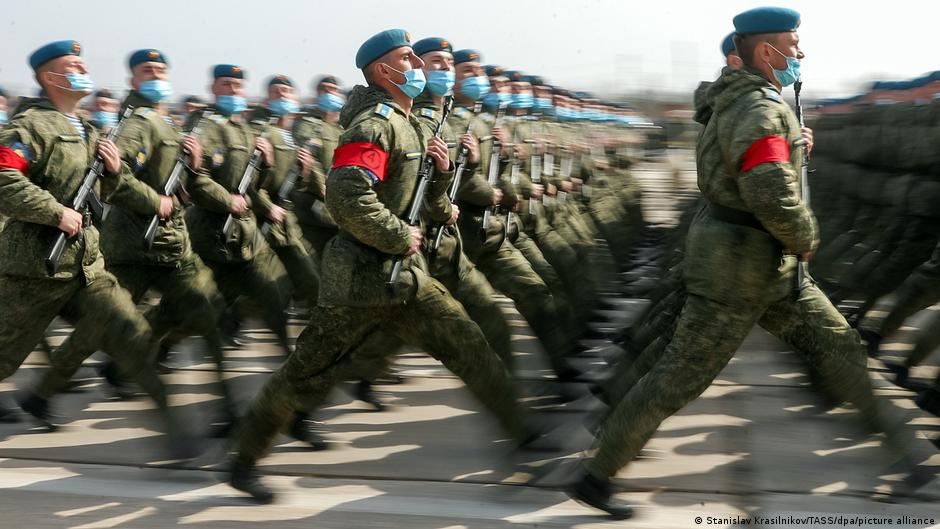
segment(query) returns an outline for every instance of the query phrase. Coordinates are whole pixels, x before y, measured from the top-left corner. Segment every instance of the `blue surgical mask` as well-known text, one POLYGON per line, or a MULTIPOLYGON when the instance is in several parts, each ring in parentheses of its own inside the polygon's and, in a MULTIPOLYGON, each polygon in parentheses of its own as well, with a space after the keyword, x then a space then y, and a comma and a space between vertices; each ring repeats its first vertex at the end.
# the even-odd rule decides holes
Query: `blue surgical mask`
POLYGON ((451 92, 455 83, 455 73, 450 71, 435 70, 429 72, 427 78, 427 86, 434 96, 444 96, 451 92))
POLYGON ((7 111, 3 110, 5 111, 0 111, 0 124, 6 124, 8 120, 8 116, 7 111))
POLYGON ((69 83, 69 87, 60 87, 70 91, 81 92, 91 92, 94 88, 94 84, 90 77, 86 74, 76 73, 61 74, 56 72, 50 72, 52 73, 66 78, 69 83))
POLYGON ((330 93, 324 93, 317 98, 317 107, 325 112, 337 112, 341 110, 345 103, 345 99, 338 95, 330 93))
POLYGON ((531 93, 518 93, 516 94, 512 94, 512 98, 509 104, 510 108, 519 109, 527 109, 531 108, 534 104, 534 99, 531 93))
POLYGON ((241 96, 224 95, 216 97, 216 106, 221 113, 226 116, 229 116, 243 112, 247 107, 247 103, 245 98, 241 96))
POLYGON ((280 98, 280 99, 270 100, 267 107, 271 113, 277 116, 282 116, 288 114, 295 113, 300 110, 298 103, 290 99, 280 98))
POLYGON ((109 128, 114 126, 118 121, 118 114, 114 112, 101 111, 97 111, 92 114, 91 121, 97 126, 101 128, 109 128))
POLYGON ((548 110, 552 108, 552 99, 548 98, 536 98, 534 101, 534 110, 544 111, 548 110))
POLYGON ((142 83, 138 91, 141 95, 153 103, 157 103, 173 95, 172 85, 167 80, 158 80, 149 80, 142 83))
POLYGON ((405 77, 405 82, 401 84, 395 83, 405 96, 413 99, 422 93, 427 83, 423 70, 419 69, 414 69, 404 72, 398 70, 386 64, 389 69, 401 74, 405 77))
POLYGON ((785 58, 787 62, 787 67, 783 70, 773 69, 773 73, 782 87, 786 87, 795 83, 800 77, 800 61, 795 57, 786 56, 772 45, 770 45, 772 49, 785 58))
POLYGON ((480 99, 488 94, 490 89, 490 84, 488 78, 485 76, 476 76, 463 79, 461 82, 460 92, 466 97, 475 101, 480 99))
POLYGON ((495 110, 501 105, 508 105, 511 101, 511 94, 499 92, 491 92, 482 99, 485 107, 495 110))

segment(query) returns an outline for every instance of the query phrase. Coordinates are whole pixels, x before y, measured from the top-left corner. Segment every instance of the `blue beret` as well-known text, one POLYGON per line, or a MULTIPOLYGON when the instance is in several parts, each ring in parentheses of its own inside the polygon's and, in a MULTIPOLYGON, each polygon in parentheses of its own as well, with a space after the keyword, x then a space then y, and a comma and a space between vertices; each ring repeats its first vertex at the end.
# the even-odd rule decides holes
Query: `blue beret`
POLYGON ((133 69, 135 66, 144 62, 157 62, 169 65, 169 64, 164 55, 158 50, 149 48, 135 51, 129 58, 128 65, 129 63, 129 69, 133 69))
POLYGON ((244 79, 245 73, 241 67, 229 64, 220 64, 213 67, 213 78, 217 79, 221 77, 230 77, 240 79, 244 79))
POLYGON ((391 51, 400 47, 411 46, 411 34, 402 29, 391 29, 379 33, 371 37, 361 45, 356 55, 356 67, 362 69, 369 65, 382 56, 391 51))
POLYGON ((534 86, 544 86, 548 84, 539 76, 531 75, 522 76, 522 80, 529 83, 534 86))
POLYGON ((723 56, 727 57, 733 52, 735 52, 735 46, 733 40, 735 33, 731 31, 724 39, 721 44, 721 51, 723 56))
POLYGON ((340 81, 335 76, 331 75, 324 75, 319 78, 315 84, 315 87, 325 83, 333 84, 339 86, 341 85, 340 81))
POLYGON ((295 86, 291 79, 284 75, 276 75, 269 79, 267 85, 269 88, 274 85, 279 84, 288 86, 293 87, 295 86))
POLYGON ((737 34, 783 33, 794 31, 800 26, 800 14, 796 11, 788 8, 772 7, 761 7, 746 11, 735 16, 733 22, 737 34))
POLYGON ((94 97, 99 98, 116 99, 116 98, 109 89, 100 89, 95 92, 94 97))
POLYGON ((8 93, 1 85, 0 88, 0 97, 9 97, 8 93))
POLYGON ((505 71, 503 67, 495 65, 487 65, 484 67, 486 75, 491 77, 504 75, 505 71))
POLYGON ((71 40, 63 40, 54 42, 41 47, 32 53, 29 58, 29 64, 34 71, 44 64, 56 58, 69 55, 81 56, 81 46, 77 41, 71 40))
POLYGON ((454 57, 454 65, 459 64, 467 62, 480 62, 482 59, 482 55, 478 51, 470 49, 466 49, 462 50, 459 50, 453 53, 454 57))
POLYGON ((434 37, 418 40, 412 47, 416 55, 420 56, 430 52, 441 51, 453 53, 453 48, 450 42, 446 39, 434 37))
POLYGON ((508 77, 510 81, 517 82, 528 82, 525 75, 520 71, 510 70, 512 71, 504 71, 504 75, 508 77))

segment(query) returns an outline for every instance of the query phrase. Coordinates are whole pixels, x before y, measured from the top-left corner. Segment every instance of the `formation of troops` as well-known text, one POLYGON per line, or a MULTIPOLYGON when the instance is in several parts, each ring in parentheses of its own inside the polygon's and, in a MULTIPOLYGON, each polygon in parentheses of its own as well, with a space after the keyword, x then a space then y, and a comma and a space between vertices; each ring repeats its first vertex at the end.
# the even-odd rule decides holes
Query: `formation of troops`
MULTIPOLYGON (((107 90, 96 90, 77 41, 46 44, 28 58, 41 93, 4 112, 7 94, 0 93, 0 316, 0 379, 8 378, 37 346, 49 350, 49 366, 34 384, 13 394, 18 407, 49 430, 57 427, 52 405, 86 359, 99 350, 110 357, 99 372, 121 397, 145 392, 162 412, 169 448, 178 459, 198 456, 202 443, 171 409, 160 374, 171 367, 174 347, 188 337, 201 337, 216 367, 221 402, 211 418, 210 435, 233 439, 227 482, 263 504, 275 499, 255 469, 282 432, 321 450, 326 444, 311 418, 339 381, 354 381, 358 397, 381 410, 372 383, 395 375, 389 366, 404 346, 419 346, 461 379, 523 451, 552 451, 548 424, 518 399, 510 327, 495 295, 507 296, 535 334, 556 383, 543 389, 565 401, 576 397, 570 383, 592 381, 575 363, 599 302, 597 247, 602 240, 628 283, 623 292, 652 300, 646 314, 615 337, 623 352, 592 392, 605 406, 591 418, 596 444, 583 458, 567 492, 576 500, 624 519, 633 508, 617 500, 611 478, 636 458, 663 421, 704 392, 757 324, 799 352, 818 389, 835 403, 850 402, 870 429, 881 433, 907 474, 903 486, 914 490, 934 478, 920 463, 926 449, 872 390, 863 342, 835 304, 868 286, 867 275, 890 259, 876 295, 850 317, 854 325, 883 293, 906 288, 911 297, 877 330, 863 330, 872 353, 907 317, 939 299, 935 224, 881 223, 909 236, 918 258, 876 223, 880 213, 857 191, 849 214, 815 217, 803 187, 806 157, 821 152, 820 167, 854 163, 837 155, 850 146, 822 142, 856 120, 820 117, 818 141, 782 95, 785 87, 800 85, 799 13, 785 8, 758 8, 739 14, 721 47, 727 62, 718 80, 703 84, 695 94, 695 120, 702 125, 696 152, 700 197, 685 202, 679 227, 657 235, 644 225, 641 189, 630 171, 642 118, 633 109, 553 86, 541 77, 486 64, 480 51, 456 48, 444 37, 413 39, 405 30, 385 30, 362 43, 354 59, 366 82, 346 92, 331 74, 317 78, 312 104, 304 106, 296 83, 284 74, 267 77, 265 99, 250 107, 245 97, 248 74, 238 65, 220 64, 211 69, 211 103, 187 97, 179 113, 171 112, 172 62, 157 48, 129 54, 129 90, 123 101, 107 90), (246 409, 239 409, 222 371, 228 349, 245 343, 239 328, 247 315, 257 316, 276 337, 286 356, 246 409), (59 316, 75 328, 54 351, 46 345, 47 327, 59 316), (296 341, 287 333, 288 314, 301 312, 309 319, 296 341), (804 272, 818 248, 825 260, 817 279, 804 272), (861 271, 864 253, 891 254, 861 271), (160 300, 142 312, 137 305, 150 294, 160 300)), ((908 365, 895 367, 900 380, 936 346, 934 334, 908 365)), ((940 408, 940 382, 921 399, 933 414, 940 408)), ((4 405, 0 421, 20 422, 22 413, 4 405)), ((838 184, 812 181, 837 201, 838 184)), ((910 216, 936 218, 932 207, 910 216)))

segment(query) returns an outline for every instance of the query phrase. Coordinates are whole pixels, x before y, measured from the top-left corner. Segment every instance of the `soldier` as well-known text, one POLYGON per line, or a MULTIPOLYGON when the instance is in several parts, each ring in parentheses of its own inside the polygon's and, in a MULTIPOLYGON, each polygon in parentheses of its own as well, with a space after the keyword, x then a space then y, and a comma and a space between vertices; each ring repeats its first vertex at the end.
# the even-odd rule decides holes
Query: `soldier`
POLYGON ((118 122, 119 111, 121 107, 120 102, 112 93, 109 89, 100 89, 95 92, 92 104, 90 108, 90 121, 97 127, 100 132, 105 133, 118 122))
MULTIPOLYGON (((402 30, 388 30, 371 37, 360 48, 355 59, 369 85, 355 87, 342 112, 341 123, 345 128, 327 181, 326 204, 341 231, 326 247, 323 258, 320 300, 298 341, 295 351, 267 382, 251 406, 237 437, 236 456, 228 483, 263 503, 273 500, 273 494, 259 481, 255 467, 289 417, 308 403, 322 401, 349 360, 348 353, 374 332, 388 332, 408 343, 422 346, 467 383, 469 389, 496 414, 502 424, 523 446, 539 437, 523 422, 506 369, 490 349, 482 332, 440 283, 429 276, 420 251, 423 229, 401 220, 413 199, 417 173, 425 150, 433 160, 435 181, 448 182, 453 169, 443 140, 426 136, 410 112, 413 100, 425 87, 421 61, 412 51, 409 34, 402 30), (387 286, 396 255, 405 259, 398 282, 387 286)), ((427 210, 430 218, 441 223, 452 216, 449 207, 427 210)))
MULTIPOLYGON (((136 305, 151 288, 161 293, 160 303, 146 312, 155 340, 161 341, 172 331, 177 335, 197 334, 204 337, 217 367, 223 397, 221 423, 223 430, 235 417, 233 401, 222 378, 222 342, 218 327, 218 313, 224 306, 211 272, 193 251, 183 216, 183 208, 176 196, 165 196, 164 191, 182 149, 186 159, 183 180, 191 178, 202 168, 202 148, 196 138, 188 136, 181 138, 167 112, 166 99, 172 95, 172 86, 169 81, 168 61, 163 53, 154 49, 140 49, 131 54, 128 61, 131 90, 123 105, 136 109, 115 140, 122 159, 132 170, 137 181, 142 183, 141 192, 146 198, 146 207, 113 206, 101 230, 101 246, 107 269, 130 294, 136 305), (144 243, 144 235, 153 216, 151 209, 159 204, 161 220, 150 247, 144 243)), ((83 349, 71 339, 52 358, 52 365, 35 386, 34 394, 48 400, 62 389, 94 349, 83 349)), ((122 392, 120 381, 112 366, 101 371, 122 392)))
POLYGON ((288 179, 289 173, 296 171, 298 180, 306 178, 312 163, 310 151, 303 145, 297 145, 291 132, 295 115, 300 109, 296 88, 287 76, 277 75, 270 79, 267 85, 267 97, 253 115, 251 121, 256 133, 265 136, 274 148, 274 169, 271 177, 264 179, 252 205, 255 212, 263 220, 261 224, 266 240, 281 260, 297 292, 311 306, 316 304, 319 286, 319 274, 314 262, 304 245, 303 236, 291 206, 290 197, 294 194, 291 189, 285 197, 278 197, 282 187, 288 179), (272 125, 268 124, 272 117, 277 121, 272 125))
MULTIPOLYGON (((136 309, 129 293, 120 287, 115 276, 105 270, 96 226, 86 222, 84 214, 61 204, 74 198, 96 153, 104 163, 99 188, 103 198, 121 207, 169 218, 173 203, 153 198, 122 161, 118 147, 111 141, 101 140, 93 126, 77 116, 80 101, 94 90, 77 41, 67 40, 44 45, 30 56, 30 64, 44 95, 37 99, 23 99, 12 122, 0 133, 0 212, 11 219, 0 235, 0 315, 0 349, 3 355, 0 380, 11 376, 41 338, 48 324, 59 314, 75 326, 70 338, 77 346, 104 350, 155 400, 174 438, 182 432, 168 410, 165 388, 148 362, 155 348, 149 325, 136 309), (43 263, 59 230, 69 237, 57 269, 49 277, 43 263)), ((48 401, 34 395, 17 395, 20 406, 52 429, 48 401)), ((189 443, 173 442, 174 451, 183 452, 193 448, 189 443)))
POLYGON ((907 447, 911 441, 889 423, 884 402, 874 397, 866 369, 866 358, 857 334, 808 277, 793 295, 797 254, 807 259, 818 245, 816 219, 800 197, 799 176, 804 148, 798 120, 781 95, 781 89, 797 80, 802 55, 796 30, 800 16, 793 10, 778 8, 757 8, 735 16, 735 46, 746 68, 724 73, 709 89, 705 102, 712 110, 699 140, 697 155, 699 186, 708 204, 708 214, 698 216, 691 225, 684 268, 687 299, 672 340, 662 358, 614 410, 602 428, 596 454, 588 459, 570 493, 572 497, 621 518, 632 515, 632 508, 613 499, 609 478, 636 457, 662 421, 702 393, 726 364, 756 322, 811 361, 825 385, 838 399, 853 402, 871 428, 884 431, 910 471, 907 484, 917 486, 922 479, 907 447))
POLYGON ((242 114, 246 109, 244 94, 244 71, 236 65, 220 64, 213 68, 212 92, 215 97, 214 114, 202 136, 204 162, 199 172, 190 180, 187 190, 195 206, 188 209, 186 216, 194 249, 213 272, 216 282, 229 305, 234 305, 241 295, 261 309, 265 323, 277 336, 281 345, 287 350, 289 345, 286 327, 287 319, 284 310, 290 298, 291 288, 286 271, 274 252, 262 237, 249 200, 256 200, 257 182, 272 177, 275 160, 271 142, 256 134, 242 114), (262 154, 260 165, 252 183, 244 194, 239 193, 238 187, 253 157, 254 149, 262 154), (228 218, 232 218, 230 234, 222 233, 228 218))
POLYGON ((338 79, 331 75, 323 75, 316 84, 317 97, 315 107, 295 121, 293 133, 297 142, 312 145, 314 157, 311 169, 295 193, 296 211, 304 237, 311 249, 311 254, 319 267, 325 245, 337 232, 336 226, 324 205, 325 182, 326 176, 332 164, 333 154, 343 130, 339 123, 340 111, 345 103, 338 79))

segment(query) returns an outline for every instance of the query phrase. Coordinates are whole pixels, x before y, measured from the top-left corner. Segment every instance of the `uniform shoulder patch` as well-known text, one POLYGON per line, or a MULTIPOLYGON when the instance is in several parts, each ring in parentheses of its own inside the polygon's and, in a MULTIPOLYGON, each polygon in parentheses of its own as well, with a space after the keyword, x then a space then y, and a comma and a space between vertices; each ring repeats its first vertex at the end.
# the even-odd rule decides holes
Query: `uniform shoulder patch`
POLYGON ((769 88, 763 88, 764 95, 766 98, 776 102, 782 102, 782 98, 780 93, 773 89, 769 88))
POLYGON ((374 114, 378 115, 386 119, 389 119, 394 109, 390 106, 382 103, 378 103, 374 111, 374 114))
POLYGON ((32 153, 28 146, 21 142, 17 141, 9 145, 9 148, 16 154, 25 160, 29 162, 32 158, 32 153))
POLYGON ((425 117, 433 119, 435 114, 434 109, 430 108, 421 108, 420 111, 420 116, 425 117))
POLYGON ((209 119, 215 123, 220 124, 225 122, 227 118, 219 114, 212 114, 209 119))
POLYGON ((462 107, 459 107, 455 109, 454 108, 453 113, 458 117, 464 118, 469 112, 466 108, 462 107))

